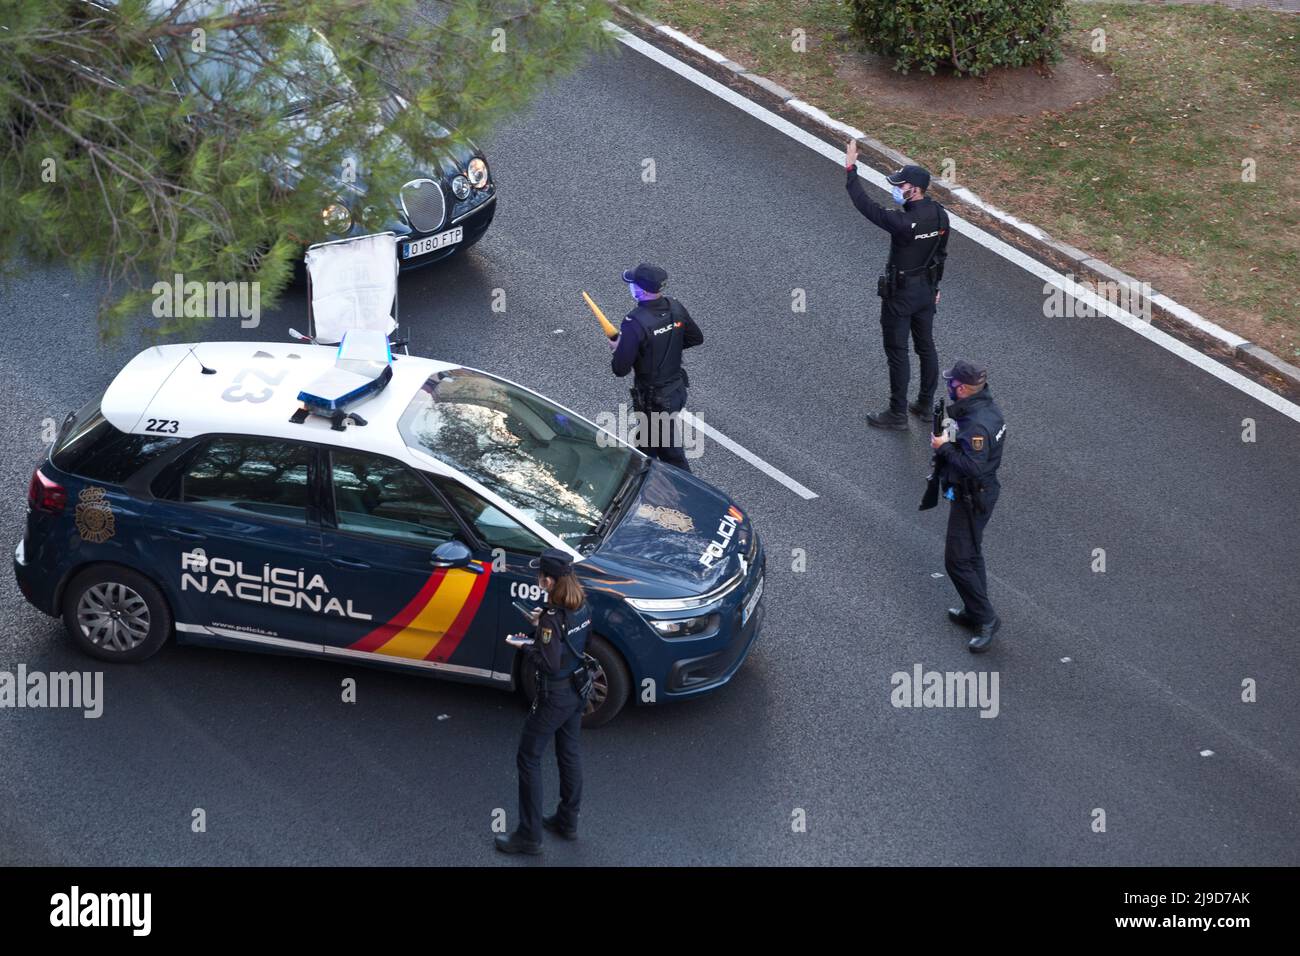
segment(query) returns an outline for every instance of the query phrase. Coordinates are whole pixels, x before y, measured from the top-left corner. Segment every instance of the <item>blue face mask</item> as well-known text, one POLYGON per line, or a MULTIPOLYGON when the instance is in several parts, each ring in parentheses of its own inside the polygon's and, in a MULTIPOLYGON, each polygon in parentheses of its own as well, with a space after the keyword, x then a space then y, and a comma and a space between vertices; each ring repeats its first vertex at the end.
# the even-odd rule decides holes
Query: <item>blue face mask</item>
POLYGON ((639 299, 638 295, 639 287, 635 283, 629 282, 627 284, 629 292, 634 299, 639 299))
POLYGON ((892 196, 893 200, 896 204, 903 205, 905 202, 905 198, 901 187, 896 185, 892 187, 892 196))

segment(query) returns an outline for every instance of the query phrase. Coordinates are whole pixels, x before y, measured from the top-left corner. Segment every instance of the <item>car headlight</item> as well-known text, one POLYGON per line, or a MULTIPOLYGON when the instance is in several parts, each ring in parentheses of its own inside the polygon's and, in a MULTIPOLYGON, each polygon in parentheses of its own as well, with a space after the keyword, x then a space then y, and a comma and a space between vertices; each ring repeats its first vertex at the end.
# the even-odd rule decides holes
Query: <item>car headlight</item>
POLYGON ((471 186, 469 181, 465 176, 457 175, 452 182, 452 190, 457 198, 463 200, 467 198, 471 191, 471 186))
POLYGON ((489 182, 489 175, 488 166, 485 160, 479 157, 475 157, 469 163, 467 169, 467 173, 469 181, 475 188, 481 189, 487 186, 489 182))
POLYGON ((674 619, 670 620, 652 619, 648 622, 662 636, 668 638, 677 638, 691 636, 705 631, 711 627, 716 627, 718 620, 718 614, 707 614, 700 616, 674 619))
POLYGON ((737 573, 713 591, 703 595, 690 597, 657 599, 635 598, 625 598, 626 602, 638 611, 650 613, 663 612, 678 612, 690 610, 703 609, 720 601, 744 580, 744 575, 737 573))
POLYGON ((321 213, 322 221, 326 228, 332 232, 342 232, 347 230, 351 224, 351 212, 346 206, 340 203, 333 203, 323 209, 321 213))

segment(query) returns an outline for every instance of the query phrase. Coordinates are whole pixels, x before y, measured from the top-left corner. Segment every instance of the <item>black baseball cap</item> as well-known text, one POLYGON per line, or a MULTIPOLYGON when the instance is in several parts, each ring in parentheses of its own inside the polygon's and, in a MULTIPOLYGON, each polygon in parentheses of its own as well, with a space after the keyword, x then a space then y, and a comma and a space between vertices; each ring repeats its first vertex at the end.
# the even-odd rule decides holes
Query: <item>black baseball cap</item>
POLYGON ((925 168, 915 165, 906 165, 887 177, 888 182, 893 185, 911 184, 923 190, 928 189, 931 177, 929 172, 925 168))
POLYGON ((546 576, 552 578, 559 578, 572 573, 572 560, 566 552, 556 549, 546 549, 541 553, 540 557, 530 560, 530 567, 538 569, 546 576))
POLYGON ((949 371, 944 371, 943 376, 945 380, 958 382, 970 386, 977 386, 984 385, 987 381, 987 369, 974 363, 964 360, 957 360, 949 371))
POLYGON ((661 268, 647 263, 641 263, 633 269, 626 270, 622 273, 622 277, 625 282, 632 282, 648 292, 658 292, 668 277, 667 272, 661 268))

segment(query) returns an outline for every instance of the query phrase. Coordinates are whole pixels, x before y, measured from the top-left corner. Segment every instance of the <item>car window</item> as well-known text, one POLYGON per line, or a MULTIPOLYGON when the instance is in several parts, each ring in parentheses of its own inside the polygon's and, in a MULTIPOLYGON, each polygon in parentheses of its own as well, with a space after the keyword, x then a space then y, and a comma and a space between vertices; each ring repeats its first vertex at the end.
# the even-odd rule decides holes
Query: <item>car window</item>
POLYGON ((257 26, 248 25, 212 33, 201 52, 194 50, 189 35, 168 38, 154 44, 154 52, 168 66, 173 84, 182 92, 195 92, 194 105, 202 113, 229 99, 245 97, 251 102, 263 105, 268 113, 291 113, 313 105, 323 108, 351 90, 351 85, 326 37, 319 30, 300 26, 289 27, 275 46, 257 26), (273 55, 279 62, 275 69, 261 67, 273 55))
POLYGON ((121 431, 106 420, 96 399, 80 411, 64 432, 52 451, 52 462, 56 468, 92 481, 116 484, 122 483, 160 455, 180 444, 181 439, 151 434, 129 434, 121 431))
POLYGON ((489 547, 530 554, 539 554, 546 546, 537 536, 496 507, 451 479, 435 478, 435 482, 446 497, 450 500, 467 522, 473 526, 477 534, 489 547))
POLYGON ((244 438, 216 438, 201 446, 182 474, 178 500, 224 511, 306 522, 311 474, 315 456, 313 447, 291 442, 244 438))
POLYGON ((457 536, 461 529, 454 517, 433 491, 412 470, 398 462, 378 456, 348 451, 334 451, 332 455, 331 475, 337 524, 340 530, 358 532, 434 547, 457 536))

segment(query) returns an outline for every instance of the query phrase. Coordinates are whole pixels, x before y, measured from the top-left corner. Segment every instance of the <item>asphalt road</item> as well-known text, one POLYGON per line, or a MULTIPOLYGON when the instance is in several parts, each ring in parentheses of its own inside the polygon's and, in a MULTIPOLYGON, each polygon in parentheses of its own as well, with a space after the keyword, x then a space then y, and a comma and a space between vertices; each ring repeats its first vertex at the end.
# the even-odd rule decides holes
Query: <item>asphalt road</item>
MULTIPOLYGON (((768 547, 767 623, 751 657, 729 687, 696 702, 632 710, 584 739, 588 776, 580 842, 550 842, 543 862, 609 864, 1300 864, 1300 711, 1296 568, 1300 561, 1297 424, 1106 319, 1044 319, 1041 282, 960 236, 954 236, 936 333, 942 357, 984 360, 1009 423, 1001 499, 986 536, 992 595, 1005 623, 993 652, 973 659, 943 613, 954 594, 942 571, 944 512, 917 512, 929 455, 923 432, 878 434, 864 423, 886 394, 874 286, 887 243, 849 204, 840 168, 632 52, 594 61, 485 143, 503 196, 493 230, 470 254, 403 279, 400 307, 415 350, 520 378, 591 416, 614 409, 626 393, 608 372, 608 349, 577 294, 585 287, 615 315, 628 303, 618 271, 645 258, 663 265, 707 337, 690 358, 693 409, 710 424, 820 495, 808 502, 713 443, 695 467, 750 512, 768 547), (1000 713, 891 707, 891 674, 921 665, 938 671, 997 671, 1000 713), (791 312, 792 289, 806 290, 807 313, 791 312), (1258 702, 1241 702, 1245 678, 1257 681, 1258 702), (1106 549, 1106 572, 1092 572, 1093 549, 1106 549), (1245 418, 1256 421, 1256 442, 1242 442, 1245 418), (506 312, 491 311, 495 289, 505 290, 506 312), (656 182, 643 182, 643 159, 654 159, 656 182), (1105 810, 1106 832, 1093 832, 1094 808, 1105 810), (806 552, 806 571, 792 571, 794 549, 806 552), (792 832, 795 810, 806 813, 806 832, 792 832)), ((489 826, 495 807, 515 815, 514 749, 524 709, 500 692, 311 661, 170 646, 144 666, 108 668, 104 717, 54 711, 0 711, 0 864, 531 864, 494 855, 489 826), (359 703, 340 703, 340 680, 358 679, 359 703), (207 811, 207 833, 190 832, 193 808, 207 811)), ((27 479, 42 449, 41 427, 106 383, 143 340, 101 345, 92 332, 94 286, 51 268, 0 290, 6 322, 0 378, 10 408, 0 450, 0 527, 17 540, 27 479)), ((62 670, 92 667, 1 575, 0 668, 62 670)), ((218 321, 206 337, 279 339, 304 316, 300 291, 253 331, 218 321)))

